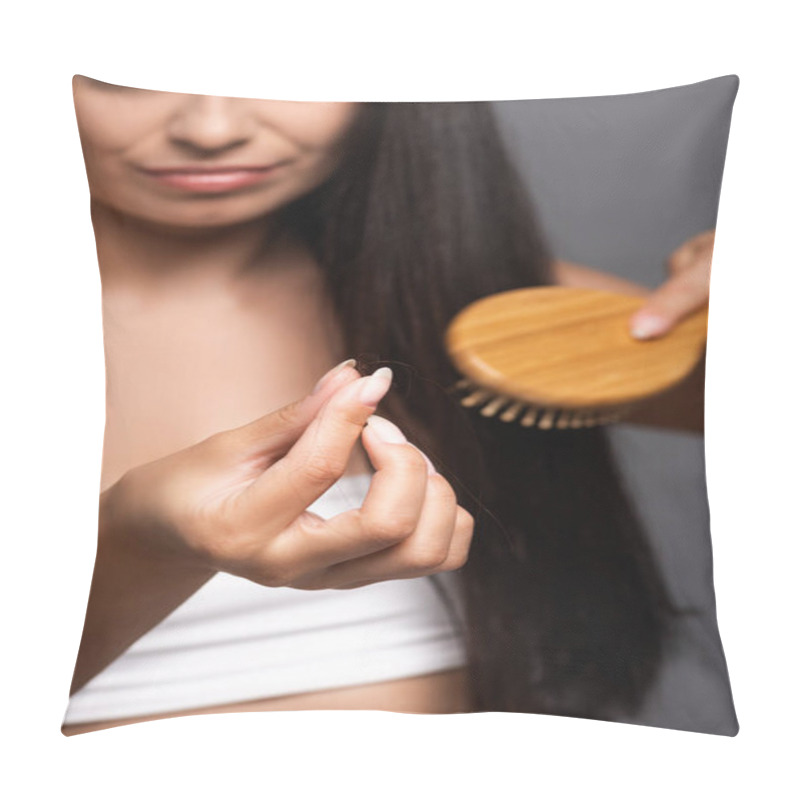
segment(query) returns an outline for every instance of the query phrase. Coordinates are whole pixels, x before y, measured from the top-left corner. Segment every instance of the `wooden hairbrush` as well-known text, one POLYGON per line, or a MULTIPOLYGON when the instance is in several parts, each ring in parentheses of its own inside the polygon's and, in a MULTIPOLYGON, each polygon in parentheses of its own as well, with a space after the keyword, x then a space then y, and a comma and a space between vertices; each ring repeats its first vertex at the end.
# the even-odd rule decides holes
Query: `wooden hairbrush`
POLYGON ((485 297, 464 308, 450 321, 445 334, 445 346, 454 366, 465 377, 450 388, 464 406, 478 408, 483 416, 546 429, 576 428, 617 422, 641 402, 671 388, 686 378, 701 358, 706 343, 708 312, 706 307, 683 320, 666 335, 652 340, 634 340, 629 331, 629 317, 646 302, 643 297, 571 287, 544 286, 518 289, 485 297))

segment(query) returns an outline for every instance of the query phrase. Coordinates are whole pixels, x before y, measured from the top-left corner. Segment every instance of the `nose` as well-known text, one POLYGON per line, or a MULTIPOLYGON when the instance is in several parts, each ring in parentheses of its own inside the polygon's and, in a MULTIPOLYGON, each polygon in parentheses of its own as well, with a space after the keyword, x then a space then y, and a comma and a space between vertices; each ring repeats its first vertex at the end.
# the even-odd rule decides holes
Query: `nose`
POLYGON ((247 109, 247 101, 243 99, 200 95, 191 95, 170 121, 167 130, 168 136, 176 146, 189 150, 194 154, 209 155, 237 147, 247 142, 254 133, 255 121, 247 109))

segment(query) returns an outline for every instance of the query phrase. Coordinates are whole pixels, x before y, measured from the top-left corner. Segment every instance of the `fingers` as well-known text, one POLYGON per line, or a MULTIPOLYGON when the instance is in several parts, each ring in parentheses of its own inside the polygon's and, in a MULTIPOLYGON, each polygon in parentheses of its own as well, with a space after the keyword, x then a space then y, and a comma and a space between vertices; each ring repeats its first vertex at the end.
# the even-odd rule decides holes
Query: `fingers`
POLYGON ((671 272, 678 272, 689 267, 699 258, 711 259, 715 240, 715 230, 711 229, 700 233, 691 238, 673 252, 668 261, 668 265, 671 272))
POLYGON ((709 296, 710 271, 714 237, 714 231, 706 231, 690 240, 672 254, 668 262, 668 267, 673 276, 649 296, 646 302, 630 319, 630 333, 636 339, 648 339, 664 335, 684 318, 707 305, 709 296))
POLYGON ((631 335, 638 339, 648 339, 663 335, 673 328, 677 323, 690 314, 703 308, 708 302, 708 284, 701 274, 687 271, 678 275, 665 283, 649 297, 644 306, 631 318, 630 325, 631 335))
POLYGON ((710 278, 710 269, 713 252, 715 231, 710 229, 691 238, 673 252, 667 260, 666 264, 668 273, 673 276, 692 270, 700 270, 707 280, 710 278))
POLYGON ((412 578, 460 568, 467 560, 475 522, 470 514, 457 504, 455 493, 445 478, 436 472, 427 476, 427 490, 418 523, 413 533, 394 545, 377 552, 334 565, 323 571, 312 580, 299 584, 297 588, 354 588, 379 581, 412 578))
POLYGON ((446 479, 435 471, 426 456, 407 441, 400 430, 387 420, 373 415, 363 433, 364 444, 377 469, 362 508, 349 510, 330 519, 304 520, 294 527, 291 538, 279 537, 286 548, 284 558, 292 557, 297 571, 289 585, 300 589, 354 588, 378 581, 416 577, 459 568, 467 561, 474 525, 471 515, 457 504, 456 494, 446 479), (297 560, 300 550, 304 556, 297 560))
POLYGON ((243 517, 266 532, 276 532, 285 529, 312 503, 341 477, 347 466, 354 446, 369 415, 373 412, 391 384, 392 374, 390 368, 384 367, 370 375, 348 383, 333 393, 285 455, 270 466, 237 497, 236 504, 243 517))
POLYGON ((454 491, 445 478, 438 474, 427 476, 427 490, 416 527, 400 542, 380 551, 329 567, 325 572, 326 583, 331 586, 339 586, 358 582, 417 577, 437 570, 447 559, 454 533, 458 507, 454 491))
MULTIPOLYGON (((456 514, 456 520, 447 557, 444 562, 439 565, 434 569, 422 569, 417 572, 410 572, 406 574, 406 578, 420 577, 437 573, 456 570, 464 566, 467 562, 474 533, 474 518, 462 507, 457 505, 456 514)), ((331 588, 343 590, 357 588, 374 583, 377 580, 361 580, 357 582, 332 585, 331 588)), ((393 575, 379 580, 393 579, 399 576, 393 575)))
POLYGON ((330 531, 348 548, 342 551, 342 558, 330 557, 327 563, 349 559, 387 547, 411 535, 417 527, 426 497, 428 475, 432 467, 419 449, 409 443, 399 428, 388 420, 373 414, 362 432, 362 441, 372 464, 376 467, 365 499, 358 512, 356 525, 351 525, 352 518, 341 514, 329 521, 330 531))
POLYGON ((362 434, 362 440, 370 460, 376 468, 362 506, 339 514, 323 522, 309 525, 309 519, 300 519, 281 534, 273 549, 273 556, 284 561, 292 560, 297 566, 298 573, 314 573, 331 565, 384 549, 410 536, 417 528, 428 488, 429 462, 419 449, 407 442, 401 431, 388 420, 372 415, 362 434))
POLYGON ((325 374, 310 393, 302 398, 240 427, 218 434, 224 440, 224 444, 245 461, 261 454, 265 460, 264 467, 286 453, 306 428, 321 408, 339 388, 361 377, 354 368, 356 361, 352 358, 338 364, 325 374))

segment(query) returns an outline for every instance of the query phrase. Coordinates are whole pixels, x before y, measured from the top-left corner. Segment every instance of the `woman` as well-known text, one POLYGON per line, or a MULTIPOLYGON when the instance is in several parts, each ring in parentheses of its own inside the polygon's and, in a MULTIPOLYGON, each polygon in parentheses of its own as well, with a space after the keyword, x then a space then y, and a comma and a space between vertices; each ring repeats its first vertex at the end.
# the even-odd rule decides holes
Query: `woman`
MULTIPOLYGON (((145 715, 123 721, 208 711, 302 708, 379 708, 428 712, 479 710, 530 711, 612 719, 634 713, 659 669, 674 612, 639 525, 622 493, 603 430, 544 432, 477 417, 458 406, 444 390, 457 377, 441 345, 444 328, 457 311, 476 298, 507 289, 556 281, 645 293, 639 286, 551 258, 500 142, 487 104, 300 103, 196 96, 128 89, 74 76, 75 105, 92 197, 92 215, 102 279, 108 410, 104 450, 98 555, 72 690, 79 691, 221 571, 271 589, 363 589, 458 574, 463 583, 465 661, 456 667, 394 680, 145 715), (375 469, 362 512, 351 509, 325 522, 305 508, 342 477, 367 476, 375 469), (350 356, 394 367, 364 379, 346 362, 308 395, 320 372, 350 356), (367 404, 356 397, 366 383, 367 404)), ((706 300, 712 233, 688 242, 672 259, 675 275, 631 322, 640 335, 657 335, 706 300)), ((663 422, 674 403, 663 398, 640 413, 639 421, 663 422)), ((698 405, 701 370, 672 395, 698 405)), ((63 727, 67 735, 121 723, 117 720, 63 727)))

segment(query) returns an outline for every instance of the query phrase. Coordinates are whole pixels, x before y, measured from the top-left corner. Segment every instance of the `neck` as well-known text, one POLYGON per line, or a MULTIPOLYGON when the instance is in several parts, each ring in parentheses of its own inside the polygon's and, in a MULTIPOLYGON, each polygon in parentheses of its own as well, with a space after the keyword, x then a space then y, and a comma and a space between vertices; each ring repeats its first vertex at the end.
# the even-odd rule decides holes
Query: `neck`
POLYGON ((188 285, 216 290, 226 287, 245 285, 256 275, 261 279, 273 268, 277 270, 288 263, 288 256, 302 253, 302 247, 281 228, 274 217, 263 217, 223 227, 189 228, 170 227, 124 214, 108 206, 92 200, 91 211, 103 291, 128 290, 145 293, 169 294, 174 289, 183 289, 188 285))

